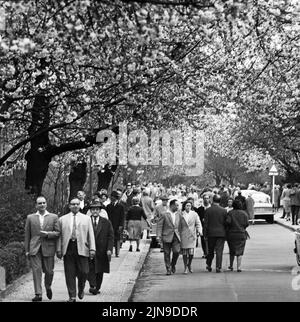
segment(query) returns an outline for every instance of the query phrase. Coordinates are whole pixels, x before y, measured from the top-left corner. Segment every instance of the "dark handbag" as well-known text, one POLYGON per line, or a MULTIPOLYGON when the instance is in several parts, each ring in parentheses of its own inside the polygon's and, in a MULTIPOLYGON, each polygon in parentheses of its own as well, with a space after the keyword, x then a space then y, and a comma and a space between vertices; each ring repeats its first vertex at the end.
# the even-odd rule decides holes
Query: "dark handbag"
POLYGON ((250 236, 246 229, 245 230, 246 239, 250 239, 250 236))

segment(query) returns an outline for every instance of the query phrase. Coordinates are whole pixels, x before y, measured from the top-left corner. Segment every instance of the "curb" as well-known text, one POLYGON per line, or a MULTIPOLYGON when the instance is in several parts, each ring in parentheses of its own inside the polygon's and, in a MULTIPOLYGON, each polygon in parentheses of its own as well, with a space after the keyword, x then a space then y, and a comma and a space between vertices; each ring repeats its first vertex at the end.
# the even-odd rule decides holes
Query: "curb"
POLYGON ((135 287, 136 282, 144 266, 145 261, 150 251, 151 240, 146 240, 145 245, 145 251, 141 253, 141 255, 135 266, 135 272, 134 276, 132 276, 131 280, 130 278, 127 285, 120 299, 120 302, 130 302, 130 300, 133 294, 135 287))
POLYGON ((18 287, 27 282, 27 281, 32 279, 32 272, 30 268, 30 271, 27 273, 23 275, 22 275, 12 282, 11 284, 7 285, 6 289, 1 291, 0 289, 0 302, 6 297, 8 296, 18 288, 18 287))
POLYGON ((279 225, 288 229, 293 232, 297 231, 297 228, 295 227, 289 226, 289 225, 277 220, 274 220, 274 224, 275 223, 279 225))
MULTIPOLYGON (((129 293, 127 296, 127 302, 133 302, 133 295, 135 290, 136 284, 136 282, 140 275, 144 267, 146 261, 150 253, 150 251, 151 247, 149 246, 148 250, 142 258, 143 259, 142 264, 139 269, 137 276, 133 284, 130 288, 130 294, 128 289, 128 293, 129 293)), ((150 243, 151 245, 151 242, 150 243)))

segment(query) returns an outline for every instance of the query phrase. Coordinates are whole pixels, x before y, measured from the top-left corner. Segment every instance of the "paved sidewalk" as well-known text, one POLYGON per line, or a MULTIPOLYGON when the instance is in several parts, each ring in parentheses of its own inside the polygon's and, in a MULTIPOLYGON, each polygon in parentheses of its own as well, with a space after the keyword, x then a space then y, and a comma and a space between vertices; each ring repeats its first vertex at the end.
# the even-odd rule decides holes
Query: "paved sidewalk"
MULTIPOLYGON (((124 243, 120 251, 120 257, 117 258, 113 255, 111 263, 111 270, 110 274, 104 274, 104 277, 101 289, 101 293, 97 295, 93 295, 88 292, 89 288, 89 282, 86 283, 84 300, 77 299, 78 302, 127 302, 131 294, 137 278, 143 265, 150 248, 150 240, 142 239, 140 245, 140 252, 135 252, 135 243, 133 246, 133 252, 128 252, 129 246, 128 240, 124 243)), ((34 295, 32 273, 30 272, 19 279, 6 290, 4 297, 1 301, 5 302, 30 302, 34 295)), ((63 261, 57 259, 55 266, 54 280, 52 285, 53 297, 52 302, 65 302, 68 298, 68 294, 65 282, 64 270, 63 265, 63 261)), ((43 285, 43 302, 50 302, 47 297, 43 285)))
POLYGON ((289 229, 293 231, 296 231, 299 227, 300 229, 300 225, 292 225, 292 221, 288 221, 285 219, 279 218, 281 217, 283 213, 282 208, 275 214, 274 218, 274 222, 289 229))

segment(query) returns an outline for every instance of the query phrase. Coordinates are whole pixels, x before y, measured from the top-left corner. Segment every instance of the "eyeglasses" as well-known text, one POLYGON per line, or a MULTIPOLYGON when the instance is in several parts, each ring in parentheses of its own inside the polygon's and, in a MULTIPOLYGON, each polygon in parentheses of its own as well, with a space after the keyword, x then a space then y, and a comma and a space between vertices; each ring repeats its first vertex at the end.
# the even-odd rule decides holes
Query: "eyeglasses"
POLYGON ((36 204, 46 204, 46 202, 39 202, 36 204))
POLYGON ((70 205, 81 205, 78 203, 70 203, 70 205))

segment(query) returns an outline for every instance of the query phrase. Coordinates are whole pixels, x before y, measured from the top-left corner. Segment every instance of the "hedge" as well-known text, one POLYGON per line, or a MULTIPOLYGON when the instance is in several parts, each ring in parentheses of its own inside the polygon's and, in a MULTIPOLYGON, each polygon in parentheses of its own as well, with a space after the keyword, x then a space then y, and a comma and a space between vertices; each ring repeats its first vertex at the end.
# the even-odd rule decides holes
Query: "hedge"
POLYGON ((9 284, 22 275, 29 272, 29 264, 26 258, 24 244, 23 242, 11 242, 4 247, 0 249, 0 266, 4 267, 6 272, 6 283, 9 284))

